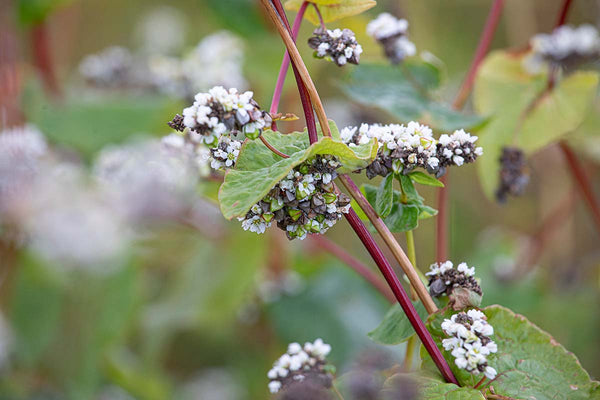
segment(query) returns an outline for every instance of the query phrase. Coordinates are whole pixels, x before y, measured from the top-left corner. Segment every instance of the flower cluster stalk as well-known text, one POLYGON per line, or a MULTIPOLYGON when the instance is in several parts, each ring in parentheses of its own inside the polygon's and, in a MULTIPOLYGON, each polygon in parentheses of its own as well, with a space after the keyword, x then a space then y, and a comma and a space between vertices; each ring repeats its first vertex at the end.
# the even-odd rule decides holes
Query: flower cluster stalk
MULTIPOLYGON (((565 140, 562 140, 559 145, 571 173, 592 215, 596 228, 600 234, 600 204, 593 191, 591 183, 584 170, 573 151, 565 140)), ((558 15, 555 29, 565 24, 570 8, 572 4, 572 0, 564 0, 558 15)), ((555 68, 551 68, 548 79, 548 88, 553 88, 557 72, 555 68)))
MULTIPOLYGON (((457 384, 458 383, 436 344, 420 318, 394 271, 377 244, 365 226, 352 208, 349 213, 345 215, 352 228, 357 234, 376 263, 425 347, 446 381, 457 384)), ((316 111, 325 136, 331 136, 327 123, 327 119, 317 91, 290 35, 291 30, 280 1, 273 0, 276 10, 271 5, 268 0, 261 0, 268 13, 283 39, 293 62, 299 71, 302 82, 298 80, 299 84, 304 83, 310 95, 309 101, 303 101, 303 106, 305 113, 312 113, 312 108, 310 100, 314 101, 316 111), (287 25, 287 30, 282 21, 287 25)), ((348 176, 339 177, 344 184, 350 185, 350 193, 354 196, 358 194, 365 198, 348 176)), ((387 228, 376 214, 372 207, 367 203, 368 207, 364 211, 376 217, 375 222, 380 221, 388 232, 387 228)), ((412 273, 416 274, 406 256, 391 234, 389 234, 410 266, 412 273)), ((417 281, 422 284, 417 275, 417 281)), ((428 298, 432 301, 428 293, 426 292, 428 298)))
MULTIPOLYGON (((463 108, 473 88, 477 72, 483 60, 487 54, 499 22, 504 4, 504 0, 494 0, 479 41, 473 60, 466 76, 451 106, 457 111, 463 108)), ((449 170, 441 180, 444 185, 438 192, 438 214, 436 224, 436 261, 442 262, 448 259, 448 244, 449 216, 448 212, 449 170)))

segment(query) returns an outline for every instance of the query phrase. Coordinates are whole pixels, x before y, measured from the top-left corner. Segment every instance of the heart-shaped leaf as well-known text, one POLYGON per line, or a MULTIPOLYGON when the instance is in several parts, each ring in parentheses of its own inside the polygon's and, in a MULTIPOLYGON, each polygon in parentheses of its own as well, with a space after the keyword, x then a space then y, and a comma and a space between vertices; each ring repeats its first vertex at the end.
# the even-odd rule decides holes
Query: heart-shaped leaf
POLYGON ((361 65, 360 68, 353 69, 346 82, 341 85, 342 90, 355 101, 362 104, 383 109, 402 122, 417 120, 443 131, 451 131, 462 128, 467 129, 482 123, 483 119, 477 116, 464 114, 453 110, 447 105, 433 100, 431 91, 439 87, 441 74, 438 68, 432 64, 423 61, 411 60, 405 62, 405 68, 381 65, 361 65))
POLYGON ((367 144, 351 148, 339 140, 331 137, 323 137, 316 143, 310 145, 306 131, 287 134, 268 131, 263 133, 265 139, 276 148, 288 155, 287 159, 281 158, 266 148, 261 141, 246 141, 240 151, 236 165, 236 169, 230 170, 226 173, 225 179, 219 191, 219 201, 223 215, 228 219, 245 215, 251 207, 261 199, 281 180, 295 167, 316 154, 335 155, 342 165, 338 171, 342 173, 350 172, 365 167, 374 159, 377 153, 377 146, 375 140, 367 144))
MULTIPOLYGON (((488 363, 497 370, 498 374, 487 386, 493 386, 496 395, 522 399, 557 399, 572 400, 598 398, 600 394, 600 382, 591 380, 589 374, 584 370, 575 356, 554 340, 554 338, 529 321, 524 316, 517 314, 506 308, 494 304, 482 310, 488 318, 488 323, 494 327, 494 334, 490 337, 497 343, 498 352, 488 357, 488 363)), ((431 315, 427 326, 437 344, 441 349, 441 340, 447 337, 441 329, 441 322, 452 315, 453 311, 448 311, 444 314, 439 313, 431 315)), ((445 357, 461 385, 473 387, 482 376, 476 376, 456 367, 453 357, 447 352, 443 351, 445 357)), ((423 367, 433 375, 439 377, 439 373, 425 350, 421 348, 423 367)))
MULTIPOLYGON (((346 17, 359 14, 375 6, 376 2, 373 0, 316 0, 311 2, 316 4, 322 17, 325 22, 331 22, 346 17)), ((315 9, 311 6, 306 11, 305 18, 307 19, 315 25, 319 25, 320 21, 315 9)), ((290 10, 298 11, 304 0, 289 0, 285 3, 285 7, 290 10)))

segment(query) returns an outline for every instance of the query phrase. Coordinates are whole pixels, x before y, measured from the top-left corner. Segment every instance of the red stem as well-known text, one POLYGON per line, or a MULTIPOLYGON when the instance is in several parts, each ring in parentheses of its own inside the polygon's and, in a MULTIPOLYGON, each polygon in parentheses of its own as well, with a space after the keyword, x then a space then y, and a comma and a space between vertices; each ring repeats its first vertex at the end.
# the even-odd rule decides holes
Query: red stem
POLYGON ((570 7, 572 3, 572 0, 564 0, 563 5, 561 8, 560 13, 558 17, 557 22, 555 27, 557 28, 565 24, 570 7))
MULTIPOLYGON (((430 355, 446 381, 459 385, 451 370, 417 312, 395 273, 379 247, 367 229, 352 208, 345 216, 353 229, 361 240, 380 270, 408 318, 427 351, 430 355)), ((307 126, 309 134, 309 140, 311 144, 317 142, 316 129, 316 124, 310 100, 306 94, 306 89, 299 74, 295 73, 295 77, 300 90, 301 98, 307 122, 307 126), (315 132, 315 136, 310 135, 312 129, 315 132), (308 123, 312 124, 312 128, 308 123)), ((280 17, 289 31, 291 30, 282 6, 280 0, 272 0, 280 17)), ((293 65, 295 72, 295 65, 293 65)))
MULTIPOLYGON (((286 77, 290 62, 290 57, 288 51, 286 50, 282 61, 273 96, 270 109, 270 114, 276 114, 278 109, 286 77)), ((309 3, 305 1, 301 6, 293 22, 292 35, 293 40, 296 41, 304 14, 309 3)), ((275 121, 273 121, 274 127, 275 125, 275 121)))
POLYGON ((582 167, 577 158, 566 142, 562 141, 560 143, 560 147, 565 157, 570 169, 571 173, 578 184, 578 187, 585 200, 594 220, 597 229, 600 233, 600 206, 593 192, 591 183, 588 178, 583 167, 582 167))
POLYGON ((34 26, 32 29, 32 41, 34 62, 39 72, 45 87, 49 94, 55 98, 59 98, 61 93, 56 76, 49 43, 48 28, 46 22, 42 21, 34 26))
POLYGON ((388 286, 368 267, 352 256, 344 249, 322 235, 312 235, 311 238, 312 242, 318 247, 333 255, 349 266, 366 280, 388 300, 392 304, 396 302, 396 298, 388 286))
POLYGON ((440 180, 445 186, 438 190, 438 213, 436 223, 436 261, 441 263, 448 260, 448 251, 449 247, 448 242, 449 216, 448 211, 449 203, 448 199, 449 171, 448 169, 446 173, 440 180))
POLYGON ((394 271, 370 233, 352 208, 345 216, 347 220, 360 239, 371 256, 374 260, 393 292, 396 298, 424 346, 427 351, 430 355, 446 381, 453 384, 459 385, 450 368, 418 314, 394 271))
POLYGON ((326 30, 326 26, 321 13, 316 3, 312 3, 312 4, 314 7, 314 8, 319 20, 321 28, 324 30, 326 30))
MULTIPOLYGON (((489 49, 501 16, 504 3, 504 0, 494 0, 481 35, 480 40, 470 67, 466 76, 452 104, 453 108, 457 110, 462 109, 472 91, 476 75, 479 68, 489 49)), ((439 263, 448 259, 448 228, 449 224, 448 205, 448 195, 449 185, 447 184, 449 171, 447 171, 446 175, 442 180, 445 185, 440 191, 438 195, 438 214, 436 222, 436 241, 437 253, 436 257, 439 263)))

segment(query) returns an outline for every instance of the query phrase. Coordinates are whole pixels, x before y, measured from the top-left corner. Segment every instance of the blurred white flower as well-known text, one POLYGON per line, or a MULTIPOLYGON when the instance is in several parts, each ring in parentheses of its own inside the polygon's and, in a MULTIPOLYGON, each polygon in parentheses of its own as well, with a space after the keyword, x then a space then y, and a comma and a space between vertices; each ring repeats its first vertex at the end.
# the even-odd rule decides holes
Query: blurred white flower
POLYGON ((186 25, 185 16, 181 11, 174 7, 168 6, 160 6, 152 9, 143 16, 136 29, 136 33, 141 44, 141 49, 148 54, 175 54, 179 52, 184 45, 185 37, 185 29, 186 25))
POLYGON ((219 368, 213 368, 211 369, 203 370, 195 377, 184 385, 182 391, 180 398, 183 400, 238 400, 245 398, 243 395, 243 390, 239 382, 230 372, 225 369, 219 368))

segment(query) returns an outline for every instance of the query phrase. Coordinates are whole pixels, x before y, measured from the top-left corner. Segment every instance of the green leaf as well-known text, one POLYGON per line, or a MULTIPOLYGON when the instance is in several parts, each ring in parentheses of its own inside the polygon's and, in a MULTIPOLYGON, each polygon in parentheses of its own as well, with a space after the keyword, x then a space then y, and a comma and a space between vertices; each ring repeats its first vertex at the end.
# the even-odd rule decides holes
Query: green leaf
POLYGON ((477 75, 474 91, 474 106, 480 114, 491 116, 490 122, 479 132, 479 144, 484 150, 485 155, 478 160, 477 167, 484 192, 491 199, 498 184, 499 165, 498 160, 504 146, 515 145, 521 147, 530 154, 573 131, 583 122, 592 103, 598 82, 597 74, 590 72, 577 72, 562 80, 551 92, 543 94, 547 84, 547 74, 531 76, 523 69, 522 62, 523 56, 501 51, 497 51, 490 54, 483 63, 477 75))
POLYGON ((532 153, 574 131, 582 124, 590 109, 596 96, 598 85, 598 73, 587 71, 579 71, 562 80, 549 94, 544 95, 524 121, 517 138, 519 146, 527 153, 532 153))
POLYGON ((393 204, 393 184, 394 178, 393 173, 389 173, 381 182, 378 189, 375 204, 375 209, 378 214, 383 218, 384 218, 390 214, 393 204))
MULTIPOLYGON (((404 342, 415 333, 414 329, 399 304, 394 304, 386 314, 383 320, 377 328, 369 333, 368 336, 375 342, 386 345, 396 345, 404 342)), ((422 320, 426 322, 428 314, 421 301, 413 302, 414 306, 422 320)))
MULTIPOLYGON (((397 233, 415 229, 418 225, 418 220, 429 218, 437 214, 437 210, 423 204, 422 199, 418 196, 410 200, 405 205, 401 201, 401 192, 394 190, 393 201, 393 205, 389 215, 383 219, 385 223, 391 231, 397 233)), ((361 189, 366 198, 373 207, 375 207, 378 188, 372 185, 364 184, 361 189)), ((364 220, 369 220, 362 212, 358 215, 364 220)))
POLYGON ((358 103, 383 109, 401 121, 406 122, 417 120, 443 131, 451 131, 462 128, 467 129, 480 124, 484 121, 478 116, 463 114, 452 109, 446 105, 432 100, 430 94, 425 95, 424 91, 428 91, 439 88, 440 82, 440 71, 433 65, 423 61, 411 60, 405 62, 405 69, 394 66, 376 65, 361 65, 360 68, 353 69, 346 82, 340 86, 346 94, 358 103))
POLYGON ((413 381, 419 386, 420 399, 427 400, 484 400, 485 398, 481 392, 475 389, 464 387, 460 387, 454 384, 448 383, 440 379, 432 377, 413 374, 398 373, 393 375, 387 379, 384 385, 383 393, 396 394, 397 392, 393 391, 405 386, 407 382, 413 381))
POLYGON ((415 171, 408 174, 412 181, 420 184, 437 187, 444 187, 443 183, 434 177, 430 175, 420 171, 415 171))
MULTIPOLYGON (((325 22, 331 22, 346 17, 359 14, 375 6, 376 2, 373 0, 315 0, 314 3, 318 5, 322 17, 325 22)), ((304 17, 315 25, 319 25, 320 23, 318 16, 313 7, 308 7, 304 17)), ((304 0, 289 0, 285 3, 285 7, 290 10, 298 11, 304 0)))
POLYGON ((401 185, 402 190, 404 194, 409 201, 414 200, 420 200, 420 196, 418 194, 411 178, 412 177, 400 174, 396 174, 397 178, 401 185))
POLYGON ((269 151, 260 141, 248 141, 243 145, 239 155, 235 170, 228 171, 219 192, 219 198, 222 214, 228 219, 245 215, 249 209, 261 199, 282 179, 296 166, 317 154, 326 154, 336 156, 343 166, 337 171, 341 173, 350 172, 366 166, 376 157, 377 147, 375 140, 368 144, 352 148, 340 141, 329 137, 322 138, 316 143, 310 146, 306 132, 298 132, 284 135, 271 131, 267 131, 262 134, 268 142, 287 154, 289 158, 283 159, 269 151))
MULTIPOLYGON (((571 400, 597 398, 600 388, 600 382, 591 380, 589 374, 583 369, 575 356, 555 341, 553 337, 539 328, 524 317, 498 305, 493 305, 482 310, 486 314, 488 321, 494 328, 494 334, 491 338, 497 343, 498 352, 488 358, 489 364, 497 370, 498 376, 491 382, 496 394, 515 398, 528 399, 567 399, 571 400)), ((453 312, 446 312, 446 314, 435 314, 430 317, 428 328, 440 348, 442 339, 446 337, 441 328, 444 318, 448 318, 453 312)), ((453 357, 447 352, 443 352, 456 377, 462 385, 473 386, 482 377, 472 375, 463 370, 459 370, 452 361, 453 357)), ((425 350, 421 348, 424 368, 437 376, 440 376, 425 350)))
POLYGON ((37 24, 42 22, 53 12, 62 6, 64 6, 72 2, 74 0, 18 0, 16 3, 19 22, 23 25, 27 26, 37 24))

